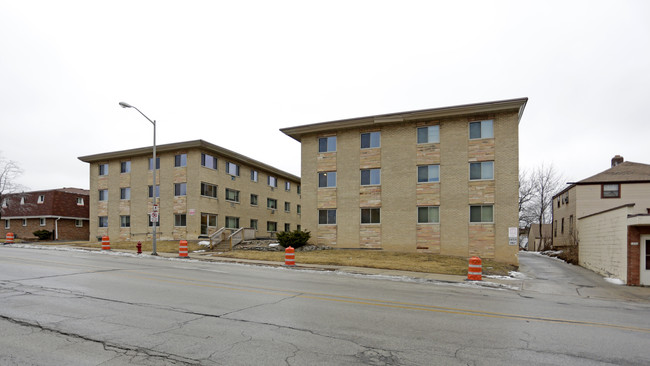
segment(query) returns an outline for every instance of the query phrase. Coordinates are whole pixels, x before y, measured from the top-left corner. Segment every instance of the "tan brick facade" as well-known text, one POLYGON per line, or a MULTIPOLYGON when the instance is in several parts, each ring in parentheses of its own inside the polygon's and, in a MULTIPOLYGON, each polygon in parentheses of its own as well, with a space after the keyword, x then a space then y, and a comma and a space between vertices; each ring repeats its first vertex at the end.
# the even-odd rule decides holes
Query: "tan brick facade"
POLYGON ((394 251, 421 252, 460 256, 476 255, 509 263, 517 263, 518 245, 509 245, 508 228, 518 226, 518 124, 526 99, 491 103, 412 112, 339 121, 282 129, 287 134, 302 143, 303 228, 315 234, 316 242, 340 248, 378 248, 394 251), (469 123, 484 120, 492 120, 493 137, 474 139, 469 138, 469 123), (493 178, 470 181, 470 162, 493 162, 493 178), (439 165, 439 181, 418 183, 418 166, 439 165), (417 144, 417 127, 438 126, 439 141, 417 144), (488 222, 470 222, 470 209, 471 205, 491 207, 493 218, 488 222), (380 169, 381 180, 379 185, 361 185, 360 170, 370 168, 380 169), (418 207, 433 206, 439 210, 439 222, 418 222, 418 207), (380 132, 380 146, 361 149, 361 133, 380 132), (337 172, 336 187, 319 188, 318 172, 337 172), (319 209, 336 209, 337 225, 319 224, 319 209), (336 151, 319 153, 319 139, 336 135, 336 151), (362 223, 362 209, 380 208, 380 222, 362 223))
MULTIPOLYGON (((277 231, 283 231, 287 223, 292 231, 299 227, 301 218, 297 207, 301 205, 300 178, 226 149, 200 140, 159 146, 160 169, 156 171, 156 183, 160 188, 160 220, 157 232, 159 238, 164 240, 197 239, 213 233, 226 225, 226 217, 239 219, 239 227, 251 227, 251 219, 257 222, 256 237, 269 237, 274 233, 267 231, 267 222, 277 223, 277 231), (217 170, 202 165, 202 153, 217 158, 217 170), (216 187, 217 198, 201 194, 202 183, 216 187), (202 226, 202 216, 216 215, 216 226, 202 226), (239 175, 231 175, 226 172, 227 161, 239 165, 239 175), (175 167, 175 155, 186 154, 186 166, 175 167), (239 192, 238 201, 226 200, 226 189, 239 192), (175 184, 184 184, 186 195, 175 195, 175 184), (266 208, 268 198, 277 200, 277 209, 266 208), (174 215, 185 215, 185 225, 177 225, 174 215), (272 187, 268 184, 270 176, 276 179, 277 187, 272 187), (252 181, 251 170, 257 171, 257 181, 252 181), (257 195, 257 204, 252 204, 251 195, 257 195), (289 191, 284 185, 289 182, 289 191), (290 207, 285 211, 285 202, 290 207)), ((105 235, 122 240, 152 240, 152 230, 147 217, 153 209, 153 202, 149 195, 149 186, 153 186, 153 175, 148 165, 153 151, 149 148, 131 150, 81 157, 82 161, 90 163, 90 235, 92 239, 105 235), (108 175, 98 176, 98 164, 108 164, 108 175), (108 189, 108 201, 99 201, 99 189, 108 189), (120 197, 121 188, 130 188, 130 199, 124 199, 120 197), (99 227, 99 216, 108 216, 108 227, 99 227), (130 162, 130 172, 122 173, 120 167, 122 162, 130 162), (127 227, 122 227, 120 216, 128 216, 131 224, 127 227)))

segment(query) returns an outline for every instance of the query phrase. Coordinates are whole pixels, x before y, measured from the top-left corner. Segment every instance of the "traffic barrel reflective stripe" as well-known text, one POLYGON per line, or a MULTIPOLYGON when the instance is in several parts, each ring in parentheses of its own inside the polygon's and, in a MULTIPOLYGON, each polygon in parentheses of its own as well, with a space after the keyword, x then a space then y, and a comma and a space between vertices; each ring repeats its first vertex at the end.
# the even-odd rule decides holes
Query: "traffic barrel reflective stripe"
POLYGON ((14 242, 14 233, 10 232, 9 231, 6 235, 6 239, 5 244, 13 244, 14 242))
POLYGON ((295 250, 291 246, 285 249, 285 265, 288 266, 295 266, 295 250))
POLYGON ((103 236, 102 239, 102 250, 110 250, 110 243, 109 236, 103 236))
POLYGON ((481 281, 482 279, 482 260, 478 257, 474 256, 469 259, 468 278, 468 280, 477 281, 481 281))
POLYGON ((179 257, 184 258, 188 258, 188 242, 185 240, 180 240, 179 247, 179 257))

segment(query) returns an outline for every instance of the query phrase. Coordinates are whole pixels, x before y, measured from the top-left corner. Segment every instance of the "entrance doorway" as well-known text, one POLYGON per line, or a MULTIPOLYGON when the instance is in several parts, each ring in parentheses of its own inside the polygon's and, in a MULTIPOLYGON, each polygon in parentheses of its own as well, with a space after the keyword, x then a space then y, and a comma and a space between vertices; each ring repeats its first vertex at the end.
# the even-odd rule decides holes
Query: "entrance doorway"
POLYGON ((641 244, 640 262, 641 260, 640 267, 640 284, 646 286, 650 285, 650 236, 642 236, 640 246, 641 244))

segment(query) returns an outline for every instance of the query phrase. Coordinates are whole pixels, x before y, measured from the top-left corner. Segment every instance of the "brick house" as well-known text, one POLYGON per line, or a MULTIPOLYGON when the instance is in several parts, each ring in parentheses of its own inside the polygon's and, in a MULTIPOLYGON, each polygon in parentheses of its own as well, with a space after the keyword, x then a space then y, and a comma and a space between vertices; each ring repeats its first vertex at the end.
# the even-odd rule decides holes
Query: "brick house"
MULTIPOLYGON (((254 236, 262 238, 273 236, 276 232, 299 229, 301 213, 301 189, 299 177, 245 156, 202 140, 157 145, 156 184, 160 213, 157 231, 157 239, 170 240, 206 238, 223 228, 229 233, 241 228, 254 228, 254 236)), ((153 226, 149 218, 153 208, 153 166, 152 147, 147 147, 78 157, 90 165, 90 236, 94 239, 107 234, 112 240, 152 240, 153 226)))
POLYGON ((312 232, 312 242, 339 248, 366 248, 463 256, 476 255, 508 263, 517 263, 518 191, 518 126, 528 98, 516 99, 371 116, 285 128, 280 130, 301 143, 303 200, 303 228, 312 232))
POLYGON ((33 232, 40 230, 47 230, 52 232, 52 240, 89 240, 89 227, 88 223, 89 217, 89 194, 88 190, 72 188, 62 188, 60 189, 26 192, 5 195, 0 205, 0 210, 2 222, 0 234, 3 239, 8 232, 14 233, 16 238, 31 240, 36 238, 33 232))
POLYGON ((620 279, 630 285, 650 285, 650 165, 626 161, 618 155, 612 159, 610 168, 593 176, 574 183, 553 197, 553 248, 568 250, 577 247, 580 265, 603 275, 620 279))

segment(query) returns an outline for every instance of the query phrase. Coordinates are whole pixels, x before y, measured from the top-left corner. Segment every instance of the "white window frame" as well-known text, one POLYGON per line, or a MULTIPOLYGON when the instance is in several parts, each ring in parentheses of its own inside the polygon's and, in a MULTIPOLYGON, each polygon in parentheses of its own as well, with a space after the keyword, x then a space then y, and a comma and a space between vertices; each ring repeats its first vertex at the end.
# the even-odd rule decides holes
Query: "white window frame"
POLYGON ((39 226, 46 226, 47 221, 46 218, 39 218, 39 226))
POLYGON ((238 164, 229 161, 227 162, 226 163, 226 173, 232 176, 234 176, 238 177, 239 175, 240 168, 238 164))
POLYGON ((361 208, 360 213, 360 223, 363 225, 372 225, 381 224, 381 208, 375 207, 377 208, 361 208), (373 221, 374 217, 373 212, 376 212, 378 215, 378 221, 373 221), (364 222, 364 216, 366 216, 367 218, 366 222, 364 222), (364 211, 367 213, 364 215, 364 211))
POLYGON ((25 227, 26 227, 28 223, 27 219, 22 219, 22 226, 25 227))
POLYGON ((336 225, 337 223, 337 213, 335 208, 331 208, 333 209, 319 209, 318 212, 318 219, 319 225, 336 225), (322 219, 324 215, 325 220, 324 221, 326 222, 322 222, 322 219), (331 214, 333 211, 333 220, 330 219, 332 219, 331 214))
POLYGON ((417 209, 417 223, 420 224, 439 224, 440 222, 440 207, 438 206, 418 206, 417 209), (427 221, 420 221, 420 210, 422 209, 426 209, 427 221), (432 221, 432 216, 430 213, 430 209, 433 209, 431 208, 435 208, 437 212, 437 221, 432 221))
POLYGON ((75 219, 75 227, 83 227, 83 220, 77 219, 75 219))
POLYGON ((20 205, 24 205, 25 203, 25 197, 23 197, 25 196, 21 197, 20 201, 20 205))
POLYGON ((470 205, 470 223, 475 224, 494 223, 494 205, 488 204, 490 205, 470 205), (479 221, 473 221, 472 218, 472 211, 473 207, 474 209, 479 208, 480 208, 481 212, 480 210, 481 220, 479 221), (484 213, 484 209, 487 209, 485 208, 490 208, 491 221, 484 221, 483 217, 484 213))
POLYGON ((277 178, 274 176, 268 176, 267 182, 270 187, 277 188, 277 178))
POLYGON ((84 206, 84 198, 82 197, 77 197, 77 205, 80 206, 84 206))
POLYGON ((45 197, 45 195, 39 195, 37 200, 37 204, 41 204, 44 203, 45 197))

